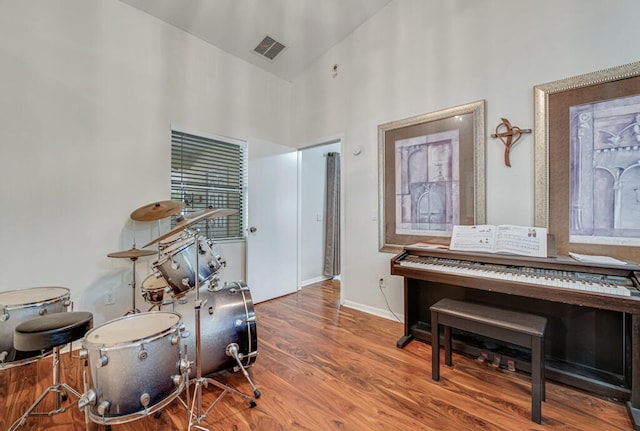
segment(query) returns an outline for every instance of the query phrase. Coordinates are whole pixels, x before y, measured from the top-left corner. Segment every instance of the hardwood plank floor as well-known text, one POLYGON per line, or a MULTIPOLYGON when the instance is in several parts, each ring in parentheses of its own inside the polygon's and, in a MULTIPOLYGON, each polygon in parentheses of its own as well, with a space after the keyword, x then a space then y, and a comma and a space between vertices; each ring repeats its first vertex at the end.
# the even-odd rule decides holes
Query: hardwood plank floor
MULTIPOLYGON (((252 378, 262 393, 254 409, 238 397, 227 394, 199 425, 212 430, 319 430, 379 431, 430 430, 628 430, 633 428, 623 404, 605 400, 551 382, 547 383, 547 398, 542 407, 542 425, 530 421, 530 381, 528 375, 495 369, 474 359, 454 354, 454 367, 441 366, 441 382, 431 381, 429 345, 414 341, 402 350, 394 346, 403 331, 401 324, 344 307, 338 309, 339 283, 329 281, 305 287, 298 293, 256 305, 259 356, 254 366, 249 369, 252 378)), ((0 370, 0 429, 7 429, 51 382, 51 360, 45 359, 37 363, 0 370)), ((124 424, 112 425, 113 431, 185 430, 188 425, 188 411, 175 399, 160 413, 124 424)), ((84 415, 74 403, 66 412, 52 416, 29 417, 20 430, 85 430, 84 415)), ((65 355, 62 359, 62 380, 82 391, 83 361, 65 355)), ((216 374, 215 379, 250 395, 251 387, 240 373, 226 371, 216 374)), ((210 386, 203 390, 203 409, 208 408, 221 391, 210 386)), ((88 430, 103 430, 104 426, 89 422, 88 430)))

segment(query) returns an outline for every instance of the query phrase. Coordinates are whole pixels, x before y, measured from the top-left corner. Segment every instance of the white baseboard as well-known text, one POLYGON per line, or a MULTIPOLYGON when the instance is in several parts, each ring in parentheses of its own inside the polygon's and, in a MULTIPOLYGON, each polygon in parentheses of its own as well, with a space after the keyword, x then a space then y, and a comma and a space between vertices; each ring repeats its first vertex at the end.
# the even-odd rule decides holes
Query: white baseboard
MULTIPOLYGON (((385 309, 381 309, 364 305, 362 304, 350 301, 345 301, 342 305, 346 307, 350 308, 370 314, 390 320, 394 321, 398 321, 394 315, 389 310, 385 309)), ((396 316, 402 321, 399 323, 404 323, 404 315, 396 312, 396 316)))
POLYGON ((324 276, 319 276, 321 277, 317 277, 310 279, 306 279, 308 280, 301 281, 301 287, 320 282, 327 280, 332 279, 332 277, 324 276))

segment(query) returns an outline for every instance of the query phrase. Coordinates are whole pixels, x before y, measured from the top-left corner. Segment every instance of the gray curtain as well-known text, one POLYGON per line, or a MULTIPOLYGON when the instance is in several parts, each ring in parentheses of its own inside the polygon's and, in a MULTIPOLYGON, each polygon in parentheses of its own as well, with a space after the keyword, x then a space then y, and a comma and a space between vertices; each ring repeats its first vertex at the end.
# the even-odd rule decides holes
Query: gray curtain
POLYGON ((326 175, 326 198, 325 221, 325 247, 324 270, 323 272, 325 276, 333 277, 340 274, 340 154, 336 152, 331 152, 327 154, 326 175))

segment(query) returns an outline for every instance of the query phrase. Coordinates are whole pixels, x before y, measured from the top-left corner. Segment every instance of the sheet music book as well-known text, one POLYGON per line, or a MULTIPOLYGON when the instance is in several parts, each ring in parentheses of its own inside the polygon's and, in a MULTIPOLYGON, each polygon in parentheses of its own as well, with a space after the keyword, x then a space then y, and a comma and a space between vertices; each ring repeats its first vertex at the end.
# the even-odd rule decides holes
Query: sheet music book
POLYGON ((456 225, 453 229, 450 246, 450 250, 496 253, 505 253, 537 257, 547 257, 547 228, 507 225, 476 225, 468 226, 456 225))

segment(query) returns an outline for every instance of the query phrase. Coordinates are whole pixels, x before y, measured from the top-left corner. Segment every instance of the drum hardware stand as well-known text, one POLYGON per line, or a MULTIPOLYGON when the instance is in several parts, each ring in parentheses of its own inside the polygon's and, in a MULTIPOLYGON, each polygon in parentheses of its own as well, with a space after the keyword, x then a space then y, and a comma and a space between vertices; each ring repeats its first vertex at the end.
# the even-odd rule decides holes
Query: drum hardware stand
MULTIPOLYGON (((257 405, 254 399, 230 387, 210 378, 206 378, 202 376, 202 363, 201 358, 202 354, 201 341, 201 327, 200 316, 201 308, 206 301, 200 300, 199 295, 199 236, 196 230, 193 235, 194 239, 195 269, 195 274, 194 281, 196 293, 196 298, 194 304, 195 313, 196 343, 196 374, 193 398, 189 412, 189 420, 188 431, 191 431, 192 427, 201 430, 208 431, 208 429, 198 425, 227 393, 232 393, 248 401, 251 408, 257 405), (207 387, 209 383, 223 390, 223 391, 209 407, 202 414, 202 386, 207 387)), ((187 383, 187 403, 185 407, 189 408, 188 387, 187 383)))
POLYGON ((140 310, 136 308, 136 262, 138 258, 137 257, 133 257, 129 259, 132 261, 133 268, 131 269, 133 270, 131 286, 132 288, 132 308, 125 313, 125 315, 140 313, 140 310))
POLYGON ((17 420, 11 426, 7 431, 14 431, 18 428, 23 425, 27 417, 34 415, 49 416, 64 412, 71 406, 61 407, 61 401, 67 401, 69 392, 78 398, 82 396, 74 389, 67 384, 60 381, 60 346, 53 346, 53 382, 38 398, 24 414, 17 420), (38 412, 34 411, 45 398, 48 394, 54 392, 54 409, 48 412, 38 412))

